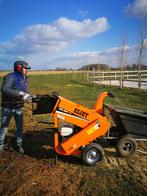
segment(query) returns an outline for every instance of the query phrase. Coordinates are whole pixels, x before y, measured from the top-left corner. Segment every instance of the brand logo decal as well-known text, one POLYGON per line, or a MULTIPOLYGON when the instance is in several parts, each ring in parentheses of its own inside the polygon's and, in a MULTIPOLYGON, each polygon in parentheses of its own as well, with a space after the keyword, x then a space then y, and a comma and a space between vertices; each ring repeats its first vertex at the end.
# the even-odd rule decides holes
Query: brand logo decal
POLYGON ((75 113, 81 116, 86 118, 88 115, 89 114, 77 108, 75 108, 74 110, 74 114, 75 113))

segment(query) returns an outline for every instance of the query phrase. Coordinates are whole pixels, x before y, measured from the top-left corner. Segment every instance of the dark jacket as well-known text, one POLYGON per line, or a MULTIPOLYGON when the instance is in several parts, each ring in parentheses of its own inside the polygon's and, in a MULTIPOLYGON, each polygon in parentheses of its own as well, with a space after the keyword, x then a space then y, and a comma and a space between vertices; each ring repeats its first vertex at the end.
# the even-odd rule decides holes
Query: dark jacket
POLYGON ((2 107, 14 108, 18 108, 23 107, 24 103, 24 102, 23 98, 18 95, 19 91, 22 91, 27 92, 27 78, 22 75, 21 73, 17 72, 13 72, 11 73, 10 73, 5 76, 4 75, 3 82, 1 88, 2 97, 1 104, 2 107))

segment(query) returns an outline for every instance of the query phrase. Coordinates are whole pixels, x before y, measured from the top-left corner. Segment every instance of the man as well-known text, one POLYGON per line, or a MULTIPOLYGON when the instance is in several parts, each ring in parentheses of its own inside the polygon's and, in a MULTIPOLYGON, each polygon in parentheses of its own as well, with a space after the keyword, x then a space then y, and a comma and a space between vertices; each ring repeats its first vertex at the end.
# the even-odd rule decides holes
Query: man
POLYGON ((0 151, 2 152, 4 145, 5 135, 6 135, 10 120, 12 116, 14 116, 16 127, 17 148, 20 153, 24 153, 23 144, 23 110, 24 102, 27 101, 31 101, 31 96, 28 92, 27 73, 27 69, 31 69, 31 67, 29 67, 27 62, 18 60, 14 64, 14 72, 8 74, 3 78, 3 82, 1 88, 2 97, 1 102, 2 109, 1 112, 1 119, 0 140, 0 151))

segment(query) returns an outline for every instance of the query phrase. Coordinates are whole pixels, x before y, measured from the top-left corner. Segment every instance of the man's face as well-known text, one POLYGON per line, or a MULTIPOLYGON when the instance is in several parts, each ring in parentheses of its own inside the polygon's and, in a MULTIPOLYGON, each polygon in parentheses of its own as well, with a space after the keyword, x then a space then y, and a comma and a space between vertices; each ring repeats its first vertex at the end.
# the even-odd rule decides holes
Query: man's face
POLYGON ((27 75, 27 69, 23 67, 23 75, 27 75))

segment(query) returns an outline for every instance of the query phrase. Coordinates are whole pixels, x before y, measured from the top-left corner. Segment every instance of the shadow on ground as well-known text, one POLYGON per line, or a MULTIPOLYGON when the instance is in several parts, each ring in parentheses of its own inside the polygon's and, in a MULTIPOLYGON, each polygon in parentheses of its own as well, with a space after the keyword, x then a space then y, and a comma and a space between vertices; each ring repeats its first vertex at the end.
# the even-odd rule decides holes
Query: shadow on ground
MULTIPOLYGON (((24 133, 24 146, 25 154, 31 157, 33 157, 39 160, 43 159, 52 160, 61 160, 59 161, 75 164, 82 165, 82 163, 80 157, 72 156, 63 156, 57 155, 54 149, 53 150, 54 142, 54 135, 52 129, 42 129, 44 130, 35 131, 31 131, 24 133)), ((17 150, 16 143, 16 138, 13 136, 8 136, 7 139, 8 146, 14 149, 15 150, 17 150)))

